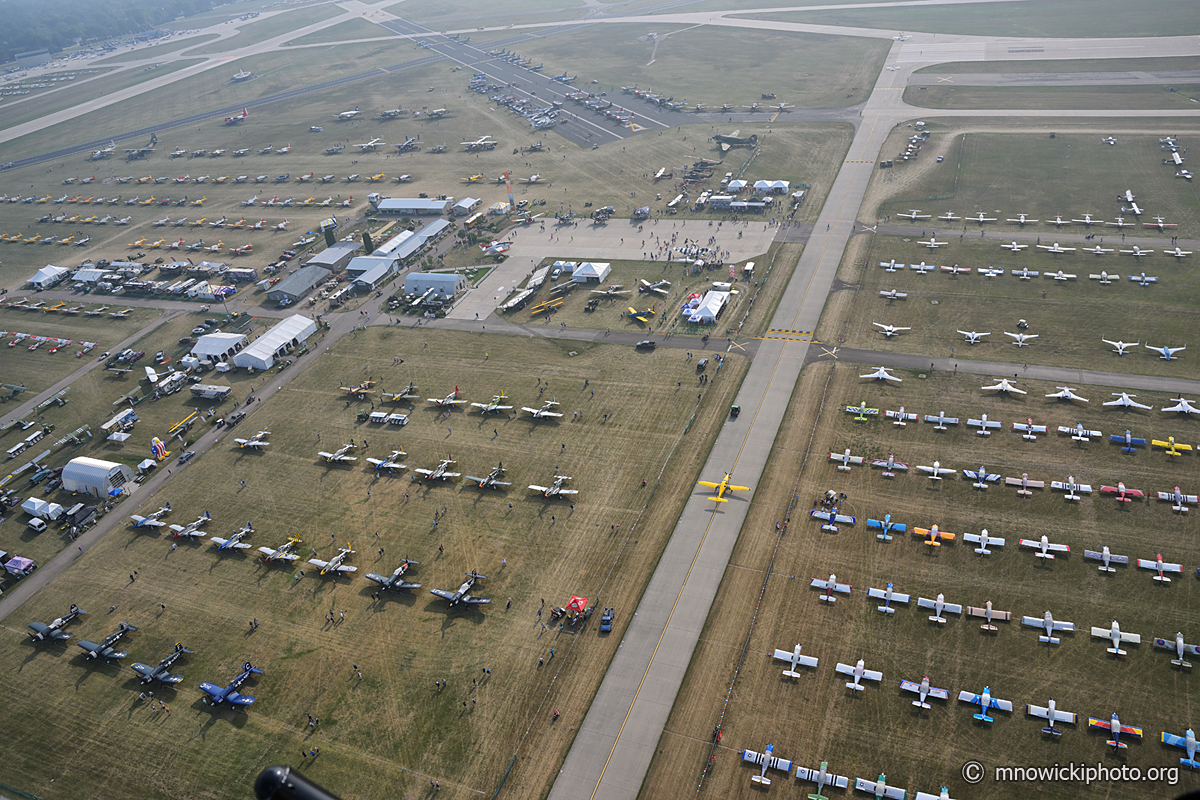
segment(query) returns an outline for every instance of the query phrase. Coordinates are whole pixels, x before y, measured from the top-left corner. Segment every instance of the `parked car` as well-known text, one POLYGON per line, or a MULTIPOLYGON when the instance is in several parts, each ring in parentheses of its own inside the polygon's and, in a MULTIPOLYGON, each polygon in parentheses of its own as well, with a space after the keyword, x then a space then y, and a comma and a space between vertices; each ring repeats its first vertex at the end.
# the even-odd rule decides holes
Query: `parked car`
POLYGON ((613 622, 615 615, 615 608, 605 608, 600 623, 600 632, 606 633, 611 631, 613 622))
POLYGON ((181 465, 185 464, 196 456, 195 451, 189 450, 183 453, 179 456, 178 463, 181 465))
POLYGON ((643 340, 636 343, 635 348, 640 349, 652 349, 656 348, 656 342, 649 340, 643 340))

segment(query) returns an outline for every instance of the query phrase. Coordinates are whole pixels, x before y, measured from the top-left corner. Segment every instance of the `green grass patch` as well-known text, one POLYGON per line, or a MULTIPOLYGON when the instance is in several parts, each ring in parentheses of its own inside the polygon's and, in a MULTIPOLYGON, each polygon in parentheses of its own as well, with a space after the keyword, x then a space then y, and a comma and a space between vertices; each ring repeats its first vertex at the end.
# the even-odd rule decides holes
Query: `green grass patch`
POLYGON ((359 18, 355 18, 329 27, 317 32, 311 33, 291 41, 287 44, 296 46, 323 43, 337 43, 360 39, 377 38, 396 34, 378 25, 359 18))
POLYGON ((752 18, 804 23, 955 34, 995 36, 1072 37, 1084 38, 1112 36, 1115 30, 1123 36, 1159 36, 1195 34, 1200 31, 1200 24, 1187 0, 1157 0, 1148 7, 1132 5, 1121 0, 1093 0, 1082 15, 1078 4, 1069 0, 1046 0, 1035 7, 1023 2, 1002 2, 929 8, 876 8, 860 10, 848 9, 746 15, 752 18))
POLYGON ((237 35, 198 49, 194 55, 206 55, 223 53, 253 45, 285 34, 344 14, 343 10, 335 5, 320 3, 270 16, 261 20, 251 21, 238 26, 239 31, 237 35))
POLYGON ((219 34, 210 34, 196 35, 172 40, 165 43, 143 48, 134 48, 103 59, 91 62, 95 65, 123 64, 132 61, 139 61, 177 52, 184 49, 189 49, 219 38, 219 34))
POLYGON ((461 23, 477 19, 485 25, 499 24, 490 17, 520 15, 532 13, 544 14, 575 5, 582 11, 585 5, 577 0, 499 0, 487 4, 486 9, 471 0, 412 0, 388 6, 383 11, 406 19, 428 21, 443 19, 460 23, 457 27, 462 27, 461 23))
POLYGON ((1159 71, 1168 70, 1191 70, 1200 69, 1200 57, 1157 58, 1050 60, 948 62, 918 69, 913 74, 998 73, 1019 73, 1042 72, 1048 73, 1069 72, 1159 71))
POLYGON ((1168 109, 1194 109, 1200 94, 1200 84, 1146 85, 1006 87, 966 86, 948 86, 943 84, 926 87, 911 85, 904 90, 904 100, 914 106, 942 109, 1168 109))

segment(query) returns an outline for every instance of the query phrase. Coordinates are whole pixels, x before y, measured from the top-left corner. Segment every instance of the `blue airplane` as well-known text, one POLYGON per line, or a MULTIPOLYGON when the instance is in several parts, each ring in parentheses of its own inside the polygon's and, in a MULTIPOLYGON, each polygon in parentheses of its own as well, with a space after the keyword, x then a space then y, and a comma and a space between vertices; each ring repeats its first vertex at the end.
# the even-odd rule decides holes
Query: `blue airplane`
POLYGON ((562 75, 552 77, 552 80, 564 83, 568 83, 577 79, 577 75, 573 76, 569 76, 565 71, 562 75))
POLYGON ((255 702, 256 697, 239 694, 237 690, 251 675, 260 674, 264 671, 253 666, 249 661, 242 665, 243 672, 224 688, 208 682, 201 683, 200 688, 210 696, 212 704, 220 704, 226 702, 237 705, 246 706, 255 702))
POLYGON ((882 532, 877 534, 877 538, 884 541, 892 541, 892 531, 902 533, 906 532, 907 528, 905 524, 897 523, 893 523, 889 514, 884 516, 882 521, 872 519, 868 519, 868 528, 879 528, 882 532))

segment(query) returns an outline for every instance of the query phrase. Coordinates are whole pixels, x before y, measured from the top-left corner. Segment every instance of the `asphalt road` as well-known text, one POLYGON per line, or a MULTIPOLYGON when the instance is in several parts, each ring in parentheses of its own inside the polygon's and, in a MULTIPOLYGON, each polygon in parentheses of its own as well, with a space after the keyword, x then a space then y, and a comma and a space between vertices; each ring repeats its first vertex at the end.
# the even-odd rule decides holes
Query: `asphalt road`
POLYGON ((1126 71, 1061 73, 1033 72, 984 73, 952 73, 948 74, 924 73, 910 75, 908 81, 909 86, 938 86, 942 85, 1007 87, 1020 86, 1095 86, 1118 85, 1162 85, 1200 83, 1200 70, 1180 70, 1176 71, 1160 71, 1130 72, 1126 71))

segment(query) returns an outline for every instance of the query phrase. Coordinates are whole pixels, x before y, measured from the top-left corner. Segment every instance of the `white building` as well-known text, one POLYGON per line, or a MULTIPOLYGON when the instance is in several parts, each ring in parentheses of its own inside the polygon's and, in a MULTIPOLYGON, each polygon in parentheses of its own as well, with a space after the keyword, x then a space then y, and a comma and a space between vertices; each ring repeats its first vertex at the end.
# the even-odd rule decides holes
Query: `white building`
POLYGON ((274 364, 275 358, 283 355, 298 347, 317 330, 316 323, 302 315, 296 314, 281 321, 233 357, 234 366, 264 370, 269 368, 274 364))
POLYGON ((243 334, 218 332, 220 331, 200 336, 190 352, 191 355, 201 360, 210 360, 216 363, 229 360, 232 356, 245 347, 248 342, 248 337, 243 334))
POLYGON ((78 457, 68 462, 61 476, 64 489, 71 492, 79 492, 95 496, 108 496, 121 490, 134 476, 134 470, 127 465, 85 457, 78 457))
POLYGON ((453 205, 453 214, 456 216, 466 216, 472 213, 481 203, 481 199, 466 197, 453 205))
POLYGON ((467 288, 467 282, 464 275, 452 273, 417 273, 408 274, 405 279, 405 294, 423 295, 432 288, 433 292, 430 299, 452 299, 467 288))

